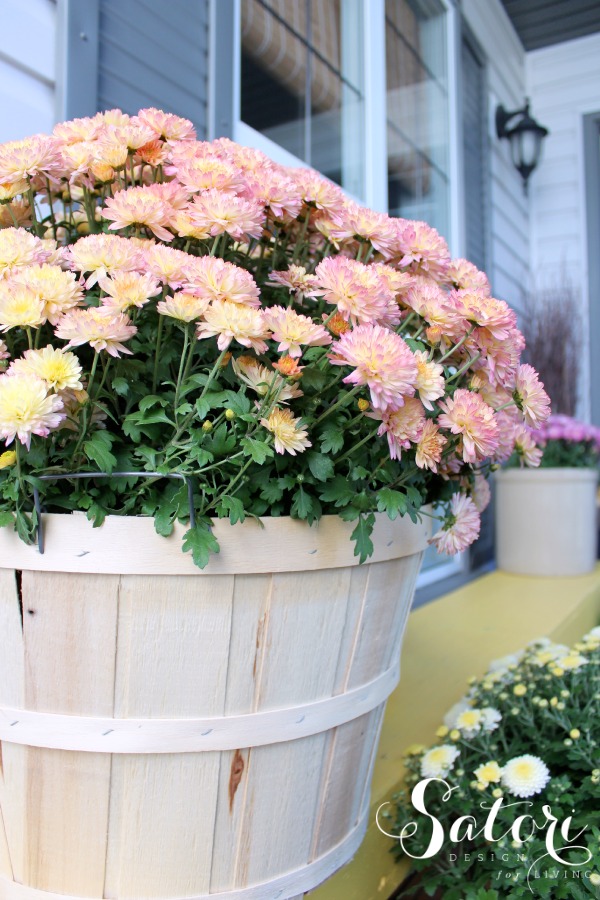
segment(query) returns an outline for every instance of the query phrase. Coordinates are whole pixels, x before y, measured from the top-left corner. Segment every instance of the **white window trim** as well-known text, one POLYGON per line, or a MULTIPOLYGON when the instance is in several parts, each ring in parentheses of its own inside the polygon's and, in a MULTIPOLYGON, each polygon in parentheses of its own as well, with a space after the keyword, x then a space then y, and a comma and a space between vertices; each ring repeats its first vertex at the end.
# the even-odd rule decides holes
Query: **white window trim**
MULTIPOLYGON (((363 16, 362 25, 365 39, 363 124, 365 137, 365 168, 364 201, 352 198, 375 210, 386 212, 388 208, 385 43, 385 0, 363 0, 363 16)), ((461 150, 458 93, 458 74, 460 39, 460 16, 452 0, 439 0, 446 13, 446 46, 448 69, 448 84, 450 208, 448 243, 453 256, 461 256, 464 248, 464 220, 462 194, 461 150)), ((241 0, 234 0, 234 56, 233 139, 238 143, 258 149, 280 164, 293 167, 307 167, 306 163, 241 120, 241 0)), ((422 587, 466 571, 469 555, 462 553, 445 560, 431 569, 421 572, 417 580, 417 587, 422 587)))

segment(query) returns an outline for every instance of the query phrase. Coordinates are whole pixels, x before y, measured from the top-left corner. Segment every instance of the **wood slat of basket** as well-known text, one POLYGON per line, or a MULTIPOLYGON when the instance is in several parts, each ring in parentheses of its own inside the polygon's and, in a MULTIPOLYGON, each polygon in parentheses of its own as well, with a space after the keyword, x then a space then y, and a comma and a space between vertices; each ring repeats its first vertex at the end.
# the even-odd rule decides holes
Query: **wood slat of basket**
MULTIPOLYGON (((70 575, 26 571, 22 574, 23 622, 25 669, 24 706, 32 710, 83 715, 112 714, 113 702, 119 576, 70 575)), ((35 888, 101 898, 104 884, 111 760, 107 754, 90 754, 34 748, 22 748, 27 771, 24 882, 35 888)))
MULTIPOLYGON (((191 715, 200 708, 208 715, 223 715, 225 696, 224 668, 227 664, 234 581, 233 576, 197 578, 123 576, 119 616, 119 642, 116 666, 115 717, 170 717, 191 715)), ((110 835, 107 859, 106 896, 180 897, 209 892, 215 812, 219 779, 220 752, 200 753, 151 755, 143 757, 120 755, 113 758, 110 813, 110 835)))

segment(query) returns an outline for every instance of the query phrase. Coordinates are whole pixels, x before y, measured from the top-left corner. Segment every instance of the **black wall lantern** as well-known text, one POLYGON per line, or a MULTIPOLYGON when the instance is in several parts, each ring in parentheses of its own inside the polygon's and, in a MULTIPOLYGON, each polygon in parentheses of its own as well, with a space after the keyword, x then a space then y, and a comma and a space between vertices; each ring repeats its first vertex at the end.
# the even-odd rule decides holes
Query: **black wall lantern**
POLYGON ((510 142, 512 162, 521 175, 523 182, 525 195, 527 192, 528 179, 540 160, 542 140, 549 134, 549 130, 542 126, 529 114, 529 103, 528 99, 522 109, 508 112, 501 104, 496 109, 496 127, 498 138, 507 138, 510 142), (509 124, 514 120, 513 125, 509 124))

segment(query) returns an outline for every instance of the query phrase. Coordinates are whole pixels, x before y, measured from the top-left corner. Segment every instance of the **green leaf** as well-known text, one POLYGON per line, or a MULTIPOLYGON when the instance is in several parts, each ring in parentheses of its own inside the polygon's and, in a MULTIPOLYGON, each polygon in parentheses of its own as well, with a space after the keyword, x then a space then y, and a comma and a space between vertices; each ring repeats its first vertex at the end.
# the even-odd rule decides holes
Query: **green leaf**
POLYGON ((116 458, 111 451, 113 438, 108 432, 99 430, 94 433, 89 440, 85 442, 83 447, 86 457, 97 465, 101 471, 109 473, 112 472, 116 464, 116 458))
POLYGON ((351 536, 355 543, 354 555, 359 557, 360 564, 364 563, 368 557, 372 555, 374 549, 371 537, 375 521, 375 517, 373 513, 365 515, 360 515, 356 526, 351 536))
POLYGON ((204 522, 198 522, 194 528, 188 529, 184 536, 182 547, 185 552, 191 551, 194 563, 200 568, 205 568, 209 561, 211 553, 218 553, 220 549, 218 542, 214 536, 210 527, 204 522))
POLYGON ((257 440, 258 439, 245 437, 241 441, 241 446, 245 456, 250 456, 257 464, 262 465, 266 459, 273 456, 273 450, 266 442, 257 440))
POLYGON ((386 512, 389 518, 393 521, 399 515, 404 515, 407 510, 407 499, 406 495, 399 491, 388 488, 382 488, 377 493, 377 507, 379 512, 386 512))
POLYGON ((226 392, 222 391, 210 391, 203 397, 197 399, 195 405, 200 419, 204 419, 210 410, 215 408, 224 406, 226 401, 226 392))
POLYGON ((219 516, 223 514, 229 516, 229 519, 232 525, 238 522, 243 522, 246 516, 243 503, 239 498, 231 496, 224 496, 216 509, 219 516))
POLYGON ((96 502, 92 502, 89 506, 86 515, 87 519, 92 522, 94 528, 100 527, 103 523, 107 514, 106 510, 96 502))
POLYGON ((423 501, 421 494, 418 489, 413 486, 407 485, 406 491, 408 498, 411 503, 418 508, 422 505, 423 501))
POLYGON ((301 485, 294 494, 291 509, 291 515, 300 519, 308 519, 313 510, 313 499, 301 485))
POLYGON ((332 481, 327 484, 319 494, 320 499, 325 502, 334 502, 336 507, 344 506, 354 500, 356 493, 355 489, 351 486, 345 478, 341 476, 336 476, 332 481))
POLYGON ((321 452, 324 454, 331 453, 337 453, 342 449, 344 442, 343 432, 340 425, 332 422, 324 426, 321 432, 320 441, 321 452))
POLYGON ((113 379, 112 384, 113 389, 117 395, 124 397, 127 396, 130 390, 129 382, 125 378, 121 377, 117 377, 113 379))
POLYGON ((320 481, 326 481, 333 476, 334 470, 334 466, 332 460, 328 457, 320 453, 314 451, 310 451, 306 455, 309 468, 314 477, 320 481))
POLYGON ((279 480, 271 481, 264 485, 259 496, 271 504, 275 503, 283 497, 283 487, 279 485, 279 480))
POLYGON ((173 530, 173 512, 172 508, 166 507, 161 507, 155 512, 154 519, 155 530, 158 534, 166 537, 172 534, 173 530))
POLYGON ((225 396, 224 405, 231 409, 238 415, 243 415, 249 413, 251 409, 251 400, 241 391, 235 392, 231 390, 224 391, 225 396))
POLYGON ((325 386, 327 381, 327 377, 325 373, 321 371, 318 367, 309 366, 304 368, 302 375, 302 384, 303 388, 317 391, 321 391, 325 386))
POLYGON ((161 406, 165 406, 167 403, 166 399, 162 398, 157 395, 149 395, 142 398, 139 403, 139 408, 141 412, 144 412, 152 407, 157 405, 161 406))
POLYGON ((14 514, 9 511, 2 511, 0 514, 0 527, 5 527, 9 525, 14 525, 15 519, 14 514))

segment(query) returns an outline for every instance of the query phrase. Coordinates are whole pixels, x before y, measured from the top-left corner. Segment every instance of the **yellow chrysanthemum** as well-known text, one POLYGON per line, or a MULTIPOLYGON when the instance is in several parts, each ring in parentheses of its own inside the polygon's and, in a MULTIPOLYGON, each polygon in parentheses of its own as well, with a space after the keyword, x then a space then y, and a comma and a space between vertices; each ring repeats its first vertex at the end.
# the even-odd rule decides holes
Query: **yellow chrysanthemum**
POLYGON ((0 437, 10 443, 16 438, 29 449, 32 434, 46 436, 61 423, 64 417, 62 400, 58 395, 49 394, 46 383, 33 375, 19 374, 9 375, 0 376, 0 437))
POLYGON ((44 318, 49 320, 53 324, 57 323, 62 314, 78 305, 83 299, 82 289, 75 276, 72 272, 65 272, 59 266, 47 264, 26 266, 20 269, 11 276, 11 281, 25 286, 30 289, 44 302, 44 318))
POLYGON ((0 331, 7 331, 14 327, 29 328, 36 328, 46 321, 45 312, 45 304, 34 290, 24 285, 7 280, 0 283, 0 331))
POLYGON ((478 781, 486 786, 492 783, 500 782, 502 775, 502 769, 496 761, 490 761, 474 770, 474 773, 478 781))
POLYGON ((15 464, 16 460, 16 451, 6 451, 0 455, 0 470, 11 466, 15 464))
POLYGON ((10 372, 36 375, 44 381, 56 392, 67 389, 78 391, 84 389, 80 378, 82 369, 78 359, 73 353, 48 346, 42 349, 26 351, 23 357, 15 360, 10 367, 10 372))
POLYGON ((268 417, 261 419, 261 424, 274 435, 274 444, 276 452, 281 454, 287 452, 295 456, 297 452, 302 452, 312 445, 307 439, 308 432, 302 429, 300 420, 295 418, 289 409, 274 409, 268 417))

